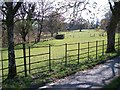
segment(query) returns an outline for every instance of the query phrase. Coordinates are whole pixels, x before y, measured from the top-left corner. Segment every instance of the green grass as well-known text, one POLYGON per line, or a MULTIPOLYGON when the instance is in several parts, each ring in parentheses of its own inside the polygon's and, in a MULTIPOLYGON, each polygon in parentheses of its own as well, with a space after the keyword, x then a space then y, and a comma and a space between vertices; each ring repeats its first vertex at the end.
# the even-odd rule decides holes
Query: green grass
MULTIPOLYGON (((51 59, 63 58, 65 55, 65 46, 64 44, 67 43, 67 44, 76 43, 81 42, 79 43, 91 41, 101 40, 105 40, 105 45, 106 43, 106 35, 105 37, 101 37, 98 35, 104 32, 102 30, 98 31, 94 30, 85 30, 81 32, 77 31, 71 32, 62 32, 60 33, 65 34, 65 39, 61 40, 56 40, 56 39, 48 41, 43 42, 39 42, 39 43, 33 45, 33 47, 37 47, 37 46, 40 48, 31 48, 31 55, 41 54, 44 53, 48 53, 49 51, 48 45, 50 44, 53 45, 52 47, 51 45, 51 59), (95 34, 95 37, 90 37, 90 34, 95 34), (60 46, 55 46, 56 45, 61 45, 62 44, 64 45, 60 46), (45 47, 42 47, 43 46, 45 47)), ((31 57, 31 63, 34 62, 40 61, 47 60, 49 56, 47 54, 42 56, 31 57)), ((15 54, 16 58, 21 57, 23 57, 23 50, 21 49, 19 50, 15 50, 15 54)), ((78 47, 77 43, 72 45, 68 45, 67 49, 70 50, 77 49, 78 47)), ((24 62, 22 58, 20 59, 16 59, 16 64, 19 65, 24 64, 24 62)), ((68 52, 68 56, 74 55, 77 54, 78 51, 77 50, 75 51, 70 51, 68 52)), ((7 59, 8 57, 7 51, 3 51, 2 53, 3 57, 3 59, 7 59)), ((82 44, 81 43, 80 48, 86 48, 88 47, 88 43, 84 43, 86 44, 82 44)), ((5 69, 8 65, 8 61, 3 61, 3 65, 5 69)), ((92 42, 94 43, 90 43, 90 47, 95 46, 96 44, 96 42, 92 42)), ((81 50, 80 52, 81 54, 87 52, 87 50, 81 50)), ((22 45, 18 45, 14 48, 22 48, 22 45)), ((103 50, 99 50, 103 47, 101 46, 98 49, 98 53, 102 51, 103 50)), ((40 63, 40 65, 48 64, 48 61, 44 62, 46 63, 40 63)), ((24 67, 18 68, 18 72, 19 70, 24 70, 24 67)), ((90 51, 97 49, 95 48, 90 48, 90 51)), ((102 44, 102 42, 98 42, 98 45, 103 45, 102 44)), ((27 57, 28 55, 28 49, 26 49, 27 57)), ((96 53, 94 52, 92 53, 90 54, 92 55, 96 53)), ((30 58, 27 58, 27 64, 29 60, 28 59, 30 58)), ((85 57, 87 56, 83 55, 81 55, 85 57)), ((36 64, 35 66, 38 66, 39 64, 38 65, 36 64)), ((35 65, 31 65, 33 66, 35 65)), ((7 70, 6 71, 7 73, 7 70)))
MULTIPOLYGON (((106 32, 105 32, 102 30, 96 30, 93 29, 89 30, 84 30, 81 32, 79 32, 79 30, 72 31, 66 32, 59 32, 59 34, 65 34, 65 39, 58 40, 56 39, 51 40, 43 42, 37 43, 38 44, 30 43, 35 46, 46 45, 50 44, 53 45, 59 45, 67 43, 67 44, 72 43, 85 42, 90 41, 103 40, 103 39, 106 40, 106 32), (104 33, 105 36, 103 37, 98 35, 104 33), (91 37, 90 35, 94 35, 95 33, 95 37, 91 37)), ((16 48, 18 48, 22 47, 21 44, 20 45, 16 45, 16 48)))
MULTIPOLYGON (((104 45, 105 43, 106 44, 106 36, 102 37, 101 37, 98 35, 104 32, 102 30, 98 31, 94 30, 85 30, 87 31, 78 32, 80 31, 68 32, 61 32, 59 33, 65 34, 65 39, 61 40, 56 40, 56 39, 48 41, 42 42, 40 42, 36 44, 31 43, 32 47, 38 47, 36 48, 32 48, 30 49, 31 53, 31 55, 41 54, 44 53, 48 53, 49 51, 48 45, 51 44, 51 65, 52 71, 50 74, 49 69, 49 59, 48 61, 49 56, 48 54, 40 56, 40 55, 33 57, 31 57, 30 63, 34 63, 36 63, 35 64, 31 64, 31 73, 33 76, 42 78, 43 76, 43 79, 35 81, 36 82, 40 82, 38 83, 45 81, 49 81, 49 80, 45 78, 53 78, 65 76, 67 75, 86 68, 89 68, 89 66, 94 65, 100 60, 104 60, 109 56, 116 56, 116 53, 110 55, 110 54, 104 56, 102 52, 102 40, 105 40, 104 45), (69 44, 68 46, 67 44, 67 50, 71 50, 79 48, 77 43, 84 43, 82 44, 80 44, 80 49, 89 47, 87 41, 97 41, 95 40, 100 40, 98 43, 99 46, 97 51, 98 53, 97 61, 96 58, 96 47, 92 47, 96 45, 96 42, 93 42, 89 43, 89 45, 91 48, 90 47, 89 52, 91 52, 89 55, 89 60, 88 59, 88 53, 87 55, 88 49, 80 50, 80 66, 78 63, 78 50, 72 51, 68 51, 67 56, 68 56, 67 61, 68 66, 66 68, 65 64, 66 60, 64 56, 65 56, 65 43, 69 44), (85 63, 89 61, 91 64, 88 65, 86 64, 81 65, 81 63, 85 63), (95 34, 95 37, 90 37, 90 34, 95 34), (34 69, 34 68, 38 68, 39 69, 34 69), (70 44, 72 43, 74 43, 75 44, 70 44), (87 42, 85 43, 82 42, 87 42), (90 61, 95 61, 93 62, 90 61), (34 62, 39 62, 37 63, 34 62), (59 46, 56 46, 57 45, 59 46), (92 52, 93 51, 95 52, 92 52), (85 53, 87 54, 84 54, 85 53), (72 68, 73 67, 75 68, 72 68), (37 74, 34 74, 35 73, 37 74)), ((22 49, 18 49, 20 50, 15 50, 15 52, 16 58, 19 57, 23 57, 23 53, 22 49)), ((16 59, 16 63, 17 66, 20 65, 24 64, 24 62, 23 58, 19 59, 16 59)), ((25 84, 26 88, 29 84, 29 81, 27 85, 24 82, 24 79, 22 83, 21 82, 21 80, 19 81, 18 79, 18 82, 16 86, 20 84, 19 83, 21 83, 21 89, 22 87, 22 84, 25 84)), ((24 66, 19 66, 21 67, 17 67, 17 72, 24 71, 24 66)), ((7 59, 7 51, 3 51, 2 53, 3 55, 3 59, 7 59)), ((3 67, 6 68, 8 67, 8 59, 7 61, 3 61, 3 67)), ((14 87, 14 85, 13 83, 10 84, 9 81, 7 83, 3 83, 5 87, 9 86, 7 84, 8 84, 12 86, 14 87)), ((4 70, 4 75, 7 75, 8 71, 8 69, 4 70)), ((22 45, 16 45, 15 48, 22 48, 22 45)), ((19 77, 24 76, 24 73, 18 73, 19 77)), ((107 46, 105 44, 104 49, 104 53, 107 46)), ((26 50, 27 56, 29 52, 27 48, 26 50)), ((29 58, 27 57, 27 64, 29 63, 29 58)), ((27 69, 28 71, 29 69, 29 65, 27 65, 27 69)), ((29 77, 30 79, 27 81, 31 80, 31 77, 29 77)), ((5 76, 4 80, 6 78, 5 76)), ((16 80, 15 82, 17 82, 16 80)))
POLYGON ((102 90, 119 90, 120 88, 120 76, 118 77, 117 77, 109 83, 109 84, 105 86, 102 90))
POLYGON ((47 44, 55 45, 69 43, 67 44, 72 43, 85 42, 90 41, 103 40, 103 39, 106 40, 106 32, 104 33, 105 35, 105 37, 101 37, 98 35, 104 32, 103 30, 95 31, 97 30, 84 30, 81 32, 80 33, 77 29, 76 31, 66 32, 59 32, 59 34, 65 34, 65 39, 61 40, 56 40, 56 39, 44 42, 36 44, 36 46, 39 45, 37 46, 42 45, 49 45, 47 44), (90 33, 91 35, 95 34, 95 37, 90 37, 90 33))
MULTIPOLYGON (((3 89, 5 90, 11 88, 13 88, 19 90, 23 90, 24 87, 24 89, 27 88, 33 88, 38 87, 44 85, 46 85, 44 84, 55 80, 56 79, 62 78, 69 75, 73 74, 78 71, 92 68, 97 64, 100 64, 102 60, 107 60, 105 59, 109 56, 111 56, 111 57, 115 55, 116 54, 113 53, 109 54, 105 56, 98 57, 97 61, 96 59, 90 60, 79 64, 77 64, 73 63, 66 66, 64 65, 54 65, 54 68, 57 68, 53 71, 49 72, 49 71, 41 73, 39 73, 33 76, 36 78, 32 78, 34 77, 30 75, 27 76, 29 77, 24 77, 18 76, 12 80, 8 80, 4 81, 3 85, 3 89)), ((118 87, 118 83, 113 83, 112 86, 113 86, 117 85, 118 87), (113 85, 114 84, 116 85, 113 85)), ((113 90, 115 89, 111 89, 109 90, 113 90)), ((92 59, 92 57, 90 58, 92 59)))
MULTIPOLYGON (((67 48, 69 50, 77 49, 78 48, 78 44, 76 43, 80 42, 81 43, 91 41, 101 40, 105 40, 105 45, 106 43, 106 36, 105 37, 101 37, 98 35, 102 33, 105 31, 99 30, 100 31, 92 30, 85 30, 81 32, 77 31, 69 32, 61 32, 59 33, 65 34, 65 39, 61 40, 56 40, 56 39, 48 41, 43 42, 39 42, 39 43, 33 45, 32 47, 37 47, 38 45, 38 48, 31 48, 30 53, 31 51, 31 55, 41 54, 43 53, 48 53, 49 51, 48 45, 50 44, 52 45, 51 48, 51 59, 53 59, 64 58, 61 60, 52 60, 52 64, 58 62, 65 62, 65 57, 64 59, 65 53, 65 46, 64 44, 67 43, 67 44, 75 43, 77 44, 69 45, 68 44, 67 48), (95 34, 95 37, 90 37, 90 34, 95 34), (57 45, 61 45, 62 44, 64 45, 60 46, 55 46, 57 45), (43 46, 45 47, 42 47, 43 46)), ((49 62, 48 61, 49 55, 47 54, 46 55, 31 57, 31 61, 30 62, 32 63, 40 61, 44 61, 44 62, 33 64, 31 65, 31 69, 34 68, 38 67, 39 65, 39 67, 48 66, 49 62)), ((73 51, 69 51, 67 54, 68 57, 69 55, 68 62, 74 59, 76 59, 76 60, 73 60, 77 63, 77 58, 78 60, 77 56, 71 57, 71 55, 77 55, 78 51, 77 50, 73 51)), ((80 50, 80 58, 81 60, 79 61, 83 61, 85 60, 81 58, 84 57, 86 57, 87 59, 88 55, 86 54, 82 54, 86 52, 87 54, 88 50, 86 49, 87 50, 83 49, 85 50, 80 50)), ((23 50, 21 49, 17 50, 15 50, 15 54, 16 58, 21 57, 23 57, 23 50)), ((20 65, 24 64, 24 62, 23 58, 19 58, 21 59, 16 59, 16 64, 17 66, 20 65)), ((95 53, 96 48, 94 47, 92 48, 90 48, 90 56, 93 56, 93 54, 95 59, 95 53), (93 50, 94 52, 92 52, 93 50)), ((85 48, 89 47, 88 46, 88 43, 83 43, 85 44, 80 44, 80 49, 85 48)), ((3 59, 7 59, 8 56, 7 51, 3 51, 2 53, 3 55, 3 59)), ((102 55, 102 46, 100 46, 98 49, 98 55, 102 55)), ((3 65, 5 69, 6 68, 8 67, 8 61, 3 61, 3 65)), ((23 71, 24 69, 24 68, 22 65, 21 67, 17 67, 17 71, 20 72, 18 71, 23 71)), ((96 45, 96 42, 93 42, 89 43, 89 46, 91 47, 96 45)), ((22 48, 22 45, 18 45, 14 48, 22 48)), ((8 74, 7 73, 8 69, 4 70, 4 74, 8 74)), ((99 44, 98 45, 102 45, 102 41, 101 41, 97 43, 99 44)), ((29 58, 27 57, 27 65, 29 62, 29 58)), ((26 49, 27 56, 28 56, 28 49, 26 49)), ((32 72, 36 71, 38 70, 34 70, 32 72)), ((106 48, 106 46, 103 47, 106 48)), ((23 75, 23 74, 24 73, 20 74, 23 75)), ((106 33, 104 34, 106 35, 106 33)), ((104 50, 105 52, 105 49, 104 50)))

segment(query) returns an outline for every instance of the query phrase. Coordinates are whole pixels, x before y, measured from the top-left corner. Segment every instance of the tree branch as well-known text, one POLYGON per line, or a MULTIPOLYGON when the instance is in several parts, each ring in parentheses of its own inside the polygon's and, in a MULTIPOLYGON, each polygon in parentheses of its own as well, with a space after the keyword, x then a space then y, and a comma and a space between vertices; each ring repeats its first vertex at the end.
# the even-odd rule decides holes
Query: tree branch
POLYGON ((13 3, 14 2, 5 2, 5 4, 7 7, 7 8, 11 6, 13 3))
POLYGON ((113 14, 114 12, 114 10, 110 1, 109 2, 110 8, 112 12, 113 14))
POLYGON ((17 4, 14 8, 13 10, 13 14, 15 14, 23 2, 22 1, 24 0, 19 0, 22 2, 17 2, 17 4))
POLYGON ((6 15, 7 14, 5 10, 2 9, 1 11, 6 15))

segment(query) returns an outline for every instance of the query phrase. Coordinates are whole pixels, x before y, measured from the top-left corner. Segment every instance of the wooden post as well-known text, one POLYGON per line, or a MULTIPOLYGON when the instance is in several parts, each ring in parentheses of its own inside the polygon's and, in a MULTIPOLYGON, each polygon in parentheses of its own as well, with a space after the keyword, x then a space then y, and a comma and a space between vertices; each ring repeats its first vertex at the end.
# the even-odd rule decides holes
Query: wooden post
POLYGON ((119 48, 120 42, 118 37, 118 51, 120 50, 120 46, 119 48))
POLYGON ((65 45, 65 66, 67 66, 67 42, 65 45))
POLYGON ((88 43, 88 61, 89 59, 89 41, 88 43))
POLYGON ((78 63, 79 65, 79 61, 80 57, 79 58, 80 52, 80 43, 78 43, 78 63))
POLYGON ((4 76, 3 65, 3 52, 1 48, 1 60, 2 64, 1 62, 2 66, 2 80, 4 80, 4 76))
POLYGON ((24 65, 25 77, 27 77, 27 72, 26 59, 26 46, 24 41, 23 46, 23 51, 24 61, 24 65))
POLYGON ((29 48, 29 74, 31 70, 31 66, 30 57, 31 54, 30 53, 30 45, 29 48))
POLYGON ((96 41, 96 58, 97 60, 98 52, 98 41, 96 41))
POLYGON ((102 40, 102 55, 104 55, 104 40, 102 40))
POLYGON ((53 70, 51 68, 51 45, 49 43, 49 71, 53 70))

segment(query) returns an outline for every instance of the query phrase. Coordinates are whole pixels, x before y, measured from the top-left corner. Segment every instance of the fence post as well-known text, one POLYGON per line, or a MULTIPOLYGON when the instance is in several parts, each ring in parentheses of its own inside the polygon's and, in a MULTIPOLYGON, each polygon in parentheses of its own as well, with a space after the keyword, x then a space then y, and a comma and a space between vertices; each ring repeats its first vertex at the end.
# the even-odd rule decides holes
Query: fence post
POLYGON ((24 67, 25 73, 25 77, 27 77, 27 72, 26 59, 26 46, 24 41, 23 45, 23 49, 24 61, 24 67))
POLYGON ((104 40, 102 40, 102 55, 104 55, 104 40))
POLYGON ((30 45, 29 48, 29 74, 31 70, 31 66, 30 57, 31 54, 30 53, 30 45))
POLYGON ((51 68, 51 45, 49 43, 49 71, 53 70, 51 68))
POLYGON ((98 41, 96 41, 96 58, 97 60, 98 52, 98 41))
POLYGON ((119 41, 119 37, 118 40, 118 52, 120 48, 119 46, 120 42, 119 41))
POLYGON ((4 80, 4 76, 3 67, 3 52, 1 48, 1 60, 2 64, 1 62, 2 66, 2 80, 4 80))
POLYGON ((88 61, 89 59, 89 41, 88 43, 88 61))
POLYGON ((79 58, 80 52, 80 43, 78 43, 78 63, 79 65, 79 61, 80 57, 79 58))
POLYGON ((65 45, 65 66, 67 66, 67 42, 65 45))

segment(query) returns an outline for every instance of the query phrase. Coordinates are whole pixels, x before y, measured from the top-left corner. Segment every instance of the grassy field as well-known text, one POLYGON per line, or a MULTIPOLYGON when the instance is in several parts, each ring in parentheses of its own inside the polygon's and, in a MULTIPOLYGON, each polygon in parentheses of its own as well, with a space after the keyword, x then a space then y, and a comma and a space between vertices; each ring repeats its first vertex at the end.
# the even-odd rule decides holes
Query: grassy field
POLYGON ((61 40, 56 40, 56 39, 45 42, 39 43, 35 45, 39 45, 37 46, 41 45, 45 45, 48 44, 57 45, 55 44, 59 45, 57 44, 71 43, 85 42, 90 41, 102 40, 102 39, 106 40, 106 32, 105 32, 102 30, 94 30, 90 29, 92 30, 83 30, 82 32, 78 32, 80 31, 78 30, 67 32, 59 32, 59 34, 65 34, 65 39, 61 40), (104 33, 105 37, 103 37, 101 36, 100 38, 99 34, 101 34, 104 33), (95 35, 95 36, 92 35, 96 34, 95 35))
MULTIPOLYGON (((4 82, 3 85, 4 88, 16 88, 19 90, 23 90, 20 88, 30 87, 31 84, 38 84, 40 85, 44 83, 44 82, 48 82, 54 79, 55 78, 60 78, 71 74, 76 72, 80 70, 84 70, 85 69, 94 67, 98 62, 104 60, 109 56, 114 56, 117 54, 115 53, 111 54, 107 54, 103 55, 103 41, 101 40, 104 40, 104 51, 105 53, 106 45, 106 34, 104 31, 100 30, 85 30, 81 32, 77 31, 67 32, 60 32, 61 34, 65 34, 65 39, 61 40, 57 40, 55 39, 47 41, 41 42, 40 42, 36 44, 31 43, 30 55, 36 55, 38 56, 32 56, 30 57, 30 61, 31 65, 30 66, 31 74, 29 74, 27 78, 26 77, 22 77, 20 76, 24 76, 24 72, 22 73, 17 73, 18 75, 19 76, 15 78, 14 81, 9 80, 4 82), (49 54, 41 55, 37 55, 38 54, 49 53, 49 43, 51 46, 51 69, 54 71, 50 72, 49 71, 49 54), (78 43, 80 43, 79 47, 80 47, 79 53, 80 51, 79 60, 80 64, 78 64, 78 43), (96 57, 96 40, 98 40, 97 56, 97 60, 96 57), (66 59, 65 54, 67 54, 67 66, 65 66, 66 59), (65 50, 66 46, 65 45, 67 42, 67 53, 65 53, 66 49, 65 50), (103 33, 103 31, 105 36, 99 36, 99 34, 101 34, 103 33), (88 52, 88 44, 89 46, 89 55, 88 52), (33 79, 33 75, 35 78, 38 77, 37 79, 33 79), (87 43, 90 42, 89 44, 87 43), (31 76, 32 73, 32 78, 31 76)), ((17 58, 19 57, 23 57, 23 51, 22 49, 18 49, 17 51, 17 48, 22 48, 22 45, 16 45, 15 48, 16 48, 15 53, 16 59, 17 72, 25 71, 24 70, 24 59, 22 58, 17 58)), ((8 55, 7 51, 2 51, 2 56, 3 62, 2 60, 2 65, 4 69, 2 74, 7 76, 8 71, 7 67, 8 67, 7 53, 8 55)), ((27 72, 28 74, 29 66, 29 57, 27 57, 27 72)), ((28 56, 29 52, 29 51, 30 50, 26 49, 27 56, 28 56)), ((5 79, 6 77, 2 78, 5 79)), ((117 38, 116 41, 117 43, 117 38)))
MULTIPOLYGON (((65 39, 61 40, 58 40, 54 39, 49 41, 41 42, 38 43, 33 45, 32 47, 40 47, 38 48, 32 48, 30 49, 30 54, 32 55, 36 55, 38 56, 34 56, 30 58, 31 68, 31 72, 34 73, 40 72, 44 71, 49 69, 49 62, 48 57, 49 59, 49 54, 41 55, 37 55, 38 54, 49 53, 49 48, 48 46, 49 44, 52 45, 51 48, 51 67, 54 69, 58 62, 59 63, 64 63, 65 61, 65 43, 70 44, 68 45, 67 46, 67 51, 68 61, 66 61, 70 64, 74 64, 78 62, 78 54, 77 56, 78 50, 74 50, 78 48, 78 44, 77 43, 81 43, 85 42, 87 43, 81 44, 80 44, 80 48, 87 48, 88 46, 88 43, 86 42, 94 41, 99 40, 98 45, 101 45, 98 49, 98 55, 102 55, 102 44, 102 40, 105 40, 104 44, 106 44, 106 32, 105 32, 102 30, 84 30, 81 32, 77 31, 65 32, 60 32, 61 34, 65 34, 65 39), (99 35, 101 34, 104 33, 104 37, 99 35), (72 50, 74 51, 69 51, 72 50), (56 46, 57 45, 59 46, 56 46), (58 59, 59 58, 61 59, 58 59), (36 64, 33 64, 34 63, 36 64), (43 69, 44 67, 44 70, 43 69)), ((17 71, 18 72, 24 71, 24 62, 23 58, 18 58, 20 59, 16 59, 17 71)), ((96 51, 95 53, 96 48, 94 47, 92 47, 96 45, 96 42, 91 42, 89 45, 90 49, 89 52, 91 52, 89 55, 89 58, 95 58, 96 51), (91 51, 95 51, 93 52, 91 51)), ((86 54, 88 51, 89 50, 85 49, 84 50, 80 50, 80 62, 87 60, 88 54, 86 54)), ((15 54, 16 58, 21 57, 23 57, 23 53, 22 49, 18 49, 20 50, 15 50, 15 54)), ((7 51, 4 51, 2 52, 3 60, 6 59, 7 59, 8 56, 7 51)), ((8 66, 8 60, 6 60, 2 62, 3 66, 3 68, 7 68, 8 66)), ((29 69, 29 58, 27 57, 27 69, 29 69)), ((3 72, 4 75, 7 75, 8 69, 5 69, 3 72)), ((21 46, 22 45, 18 45, 14 48, 20 48, 21 46)), ((27 48, 26 50, 27 55, 28 57, 29 51, 27 48)), ((24 73, 19 74, 24 76, 24 73)), ((105 45, 104 48, 106 48, 105 45)), ((104 50, 105 52, 105 49, 104 50)))

